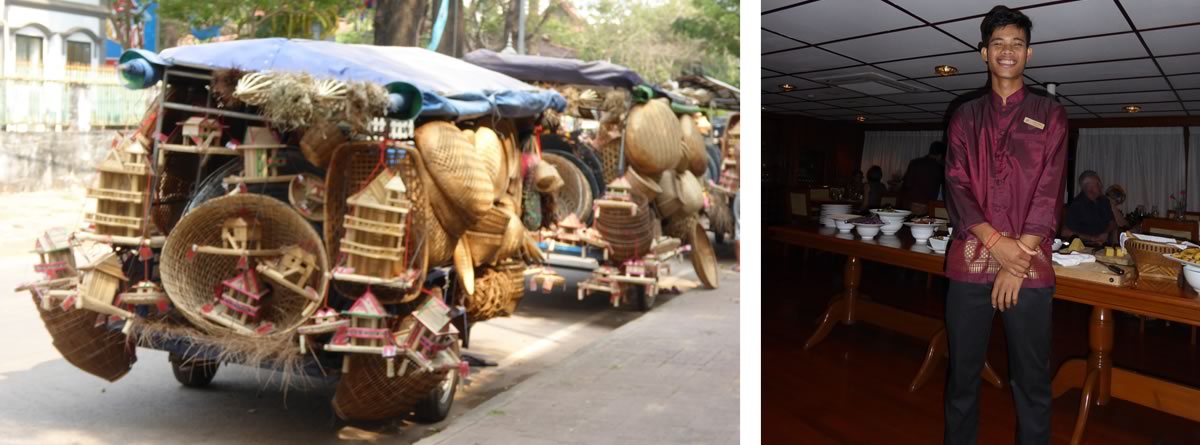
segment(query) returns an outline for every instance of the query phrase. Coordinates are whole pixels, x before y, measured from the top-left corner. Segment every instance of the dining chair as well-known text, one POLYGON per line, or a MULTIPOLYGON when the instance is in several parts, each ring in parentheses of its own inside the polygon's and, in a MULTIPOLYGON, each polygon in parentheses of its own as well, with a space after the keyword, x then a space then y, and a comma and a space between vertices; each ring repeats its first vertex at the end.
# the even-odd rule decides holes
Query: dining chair
POLYGON ((1200 221, 1190 220, 1181 221, 1172 219, 1156 218, 1147 218, 1142 221, 1142 228, 1149 234, 1168 236, 1190 240, 1197 240, 1200 236, 1200 221))

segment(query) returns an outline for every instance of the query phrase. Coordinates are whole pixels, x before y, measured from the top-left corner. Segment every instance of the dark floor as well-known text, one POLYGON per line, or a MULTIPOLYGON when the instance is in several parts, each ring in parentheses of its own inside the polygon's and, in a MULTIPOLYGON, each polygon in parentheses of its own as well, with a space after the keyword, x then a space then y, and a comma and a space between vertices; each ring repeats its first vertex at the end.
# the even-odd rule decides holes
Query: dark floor
MULTIPOLYGON (((801 250, 795 247, 786 255, 781 246, 767 240, 763 250, 763 443, 828 444, 935 444, 941 442, 944 360, 929 383, 912 394, 907 389, 923 358, 928 343, 861 323, 852 326, 838 325, 824 342, 805 352, 802 346, 814 329, 831 295, 841 289, 843 256, 811 251, 805 264, 801 250)), ((1114 347, 1115 366, 1200 387, 1200 348, 1189 345, 1189 327, 1157 321, 1147 323, 1145 336, 1139 335, 1137 318, 1118 313, 1114 347)), ((1083 443, 1098 444, 1200 444, 1200 424, 1114 398, 1107 406, 1092 408, 1083 443)), ((873 263, 864 264, 861 289, 873 300, 941 319, 944 308, 945 280, 937 279, 928 291, 924 274, 873 263)), ((1054 306, 1053 370, 1069 358, 1083 357, 1087 352, 1087 324, 1091 307, 1058 300, 1054 306)), ((1015 417, 1010 391, 983 384, 980 444, 1013 444, 1015 417)), ((1074 389, 1053 402, 1053 443, 1068 444, 1078 412, 1080 392, 1074 389)), ((998 316, 994 322, 988 358, 1003 380, 1007 380, 1007 359, 1003 327, 998 316)))

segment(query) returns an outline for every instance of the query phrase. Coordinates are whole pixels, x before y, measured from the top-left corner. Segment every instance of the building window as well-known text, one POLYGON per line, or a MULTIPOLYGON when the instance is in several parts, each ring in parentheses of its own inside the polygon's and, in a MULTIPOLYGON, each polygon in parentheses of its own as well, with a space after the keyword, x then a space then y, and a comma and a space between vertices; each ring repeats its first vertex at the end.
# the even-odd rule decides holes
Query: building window
POLYGON ((15 40, 16 46, 16 58, 18 64, 33 66, 40 66, 42 63, 43 38, 39 37, 21 35, 17 35, 15 40))
POLYGON ((92 44, 88 42, 67 41, 67 65, 82 66, 86 67, 91 65, 92 57, 92 44))

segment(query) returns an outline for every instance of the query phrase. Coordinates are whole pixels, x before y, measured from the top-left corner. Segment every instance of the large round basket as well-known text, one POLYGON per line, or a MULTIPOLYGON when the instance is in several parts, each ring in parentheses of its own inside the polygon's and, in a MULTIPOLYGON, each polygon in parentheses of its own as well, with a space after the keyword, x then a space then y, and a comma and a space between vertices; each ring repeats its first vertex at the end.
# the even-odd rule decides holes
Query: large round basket
POLYGON ((642 206, 632 216, 628 209, 601 208, 595 221, 594 226, 609 244, 610 257, 617 261, 623 261, 633 258, 639 258, 648 253, 654 238, 654 215, 648 206, 642 206))
POLYGON ((423 125, 415 131, 416 146, 422 154, 425 169, 431 180, 427 185, 431 189, 435 188, 441 192, 442 199, 431 199, 430 203, 439 222, 452 238, 457 238, 482 217, 490 209, 495 198, 492 172, 487 171, 475 148, 454 124, 442 121, 435 121, 423 125))
POLYGON ((656 205, 659 211, 663 217, 671 217, 677 214, 682 208, 682 204, 679 199, 677 180, 677 174, 671 170, 663 172, 658 184, 662 191, 655 199, 656 205))
POLYGON ((51 337, 53 345, 69 363, 86 372, 111 382, 123 377, 131 368, 136 359, 134 346, 127 343, 127 335, 96 324, 99 314, 85 310, 75 310, 65 311, 57 305, 45 310, 39 304, 39 299, 34 294, 33 301, 45 326, 51 337))
POLYGON ((647 176, 656 176, 666 170, 675 168, 682 157, 682 136, 679 123, 670 107, 661 101, 653 100, 645 104, 637 105, 632 108, 627 119, 625 159, 630 167, 647 176))
POLYGON ((643 175, 633 169, 626 169, 625 177, 630 185, 631 191, 637 196, 646 201, 654 201, 663 190, 656 179, 643 175))
POLYGON ((434 387, 441 383, 447 372, 457 371, 424 372, 411 370, 404 376, 388 377, 386 373, 386 360, 380 356, 372 354, 347 354, 350 358, 350 372, 341 375, 332 403, 338 417, 345 420, 381 420, 401 417, 411 412, 418 402, 428 397, 434 387))
POLYGON ((564 185, 554 192, 555 202, 555 208, 554 221, 560 221, 568 215, 573 213, 584 218, 591 212, 592 204, 594 199, 592 186, 580 163, 576 163, 577 159, 568 158, 569 154, 557 152, 543 152, 542 161, 554 167, 562 178, 564 185))
MULTIPOLYGON (((324 237, 331 263, 338 261, 341 239, 345 236, 344 223, 348 198, 363 188, 379 168, 390 168, 401 177, 407 187, 407 197, 412 203, 408 232, 410 239, 411 258, 430 267, 447 265, 452 257, 454 246, 434 216, 430 203, 431 193, 440 196, 435 188, 427 187, 427 175, 422 175, 423 166, 418 149, 405 150, 405 155, 386 158, 384 162, 392 165, 380 166, 380 150, 378 142, 355 142, 342 145, 336 150, 326 177, 326 188, 324 237)), ((397 303, 411 298, 416 291, 405 293, 378 285, 371 290, 380 301, 386 304, 397 303)), ((361 295, 365 290, 365 286, 340 282, 335 284, 335 288, 344 295, 361 295)), ((420 267, 416 264, 419 275, 416 281, 423 282, 427 267, 420 267)))
POLYGON ((680 212, 685 215, 693 215, 697 214, 704 204, 704 194, 703 187, 699 180, 689 171, 685 171, 677 176, 677 191, 681 207, 680 212))
POLYGON ((708 157, 703 135, 691 115, 687 114, 680 116, 679 120, 681 128, 684 152, 682 159, 676 170, 682 171, 684 169, 691 171, 692 174, 698 177, 702 177, 707 169, 708 157))
MULTIPOLYGON (((324 243, 309 222, 284 202, 262 195, 243 193, 214 199, 199 206, 183 217, 164 245, 160 262, 163 286, 173 304, 192 324, 209 333, 233 332, 230 328, 216 323, 202 315, 202 308, 214 302, 214 290, 239 274, 239 255, 195 252, 193 246, 223 247, 222 226, 226 220, 239 217, 258 221, 262 228, 258 250, 269 250, 297 246, 316 257, 317 265, 305 285, 316 290, 318 299, 325 295, 326 285, 325 274, 329 269, 324 243)), ((301 294, 281 285, 275 285, 260 274, 259 281, 271 290, 262 300, 257 320, 275 325, 269 336, 288 335, 314 312, 318 305, 311 296, 301 294)), ((252 256, 247 260, 250 268, 263 263, 259 261, 278 258, 279 254, 271 256, 252 256)))
POLYGON ((694 269, 699 279, 707 288, 714 289, 719 288, 719 273, 717 260, 715 252, 706 232, 702 225, 697 222, 692 225, 694 227, 690 241, 692 246, 691 259, 694 269))

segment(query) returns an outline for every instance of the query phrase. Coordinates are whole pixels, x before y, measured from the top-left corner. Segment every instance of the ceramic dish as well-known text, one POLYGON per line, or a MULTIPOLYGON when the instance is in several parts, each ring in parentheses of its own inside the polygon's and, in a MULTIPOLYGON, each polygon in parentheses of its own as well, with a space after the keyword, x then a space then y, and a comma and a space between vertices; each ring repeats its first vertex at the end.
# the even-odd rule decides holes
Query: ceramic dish
POLYGON ((855 223, 855 229, 858 234, 863 238, 869 239, 874 237, 880 232, 881 224, 871 224, 855 223))
POLYGON ((1184 265, 1184 274, 1187 284, 1198 293, 1200 293, 1200 267, 1189 265, 1184 265))
POLYGON ((938 236, 940 237, 932 237, 928 239, 928 243, 933 250, 938 253, 944 253, 946 249, 948 242, 948 237, 938 236))

